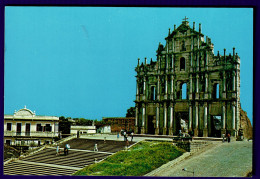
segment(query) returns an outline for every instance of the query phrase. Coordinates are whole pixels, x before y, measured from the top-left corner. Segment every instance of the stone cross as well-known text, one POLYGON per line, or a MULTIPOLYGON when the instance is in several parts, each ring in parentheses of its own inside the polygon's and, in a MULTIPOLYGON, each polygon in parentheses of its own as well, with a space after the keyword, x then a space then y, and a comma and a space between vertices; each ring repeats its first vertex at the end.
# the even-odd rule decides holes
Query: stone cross
POLYGON ((183 20, 186 22, 188 18, 187 19, 185 15, 185 18, 183 20))

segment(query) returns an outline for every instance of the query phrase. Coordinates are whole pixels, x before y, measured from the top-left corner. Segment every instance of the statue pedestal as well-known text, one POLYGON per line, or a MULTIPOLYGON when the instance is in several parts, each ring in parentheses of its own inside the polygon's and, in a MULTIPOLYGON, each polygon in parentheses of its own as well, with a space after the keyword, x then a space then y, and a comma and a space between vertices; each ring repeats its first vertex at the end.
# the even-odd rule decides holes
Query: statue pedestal
POLYGON ((145 132, 145 131, 144 127, 141 127, 141 134, 144 134, 145 132))
POLYGON ((159 128, 156 128, 155 131, 155 135, 159 135, 159 128))
POLYGON ((135 127, 135 134, 138 134, 138 127, 135 127))
POLYGON ((197 127, 195 130, 194 128, 194 137, 198 137, 198 132, 199 134, 198 129, 197 127))
POLYGON ((166 128, 163 128, 163 135, 166 135, 166 128))
POLYGON ((203 137, 208 137, 208 130, 209 129, 205 128, 203 130, 203 137))
POLYGON ((169 128, 169 135, 173 135, 173 128, 169 128))

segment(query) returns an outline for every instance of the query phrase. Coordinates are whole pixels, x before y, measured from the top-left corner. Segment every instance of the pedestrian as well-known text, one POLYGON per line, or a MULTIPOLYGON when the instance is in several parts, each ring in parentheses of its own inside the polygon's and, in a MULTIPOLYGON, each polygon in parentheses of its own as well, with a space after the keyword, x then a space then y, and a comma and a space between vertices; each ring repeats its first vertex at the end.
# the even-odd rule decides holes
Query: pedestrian
POLYGON ((59 154, 59 145, 57 145, 56 150, 56 156, 60 155, 59 154))
POLYGON ((94 151, 97 151, 98 152, 97 142, 94 146, 94 151))
POLYGON ((229 144, 231 140, 230 138, 230 136, 229 132, 227 136, 228 142, 229 144))
POLYGON ((133 141, 133 137, 134 133, 132 131, 131 133, 131 143, 133 141))
POLYGON ((123 134, 124 136, 124 140, 125 142, 127 138, 126 137, 126 132, 125 130, 123 134))
POLYGON ((117 141, 119 138, 119 131, 117 134, 117 141))
POLYGON ((224 144, 225 140, 225 134, 223 133, 222 135, 223 139, 222 141, 224 144))
POLYGON ((66 155, 68 155, 70 147, 70 145, 68 144, 65 145, 66 151, 66 155))

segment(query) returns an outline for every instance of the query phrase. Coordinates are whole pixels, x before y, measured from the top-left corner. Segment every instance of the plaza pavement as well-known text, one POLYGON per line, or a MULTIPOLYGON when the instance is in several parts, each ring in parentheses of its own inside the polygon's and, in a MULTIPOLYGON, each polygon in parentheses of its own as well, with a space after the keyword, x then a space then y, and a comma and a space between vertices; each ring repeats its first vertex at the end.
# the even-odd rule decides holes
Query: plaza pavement
POLYGON ((195 177, 245 177, 248 172, 252 171, 252 142, 244 141, 234 141, 230 143, 215 142, 215 145, 209 149, 203 152, 200 152, 197 154, 192 155, 186 159, 180 162, 175 165, 162 168, 151 176, 168 176, 189 177, 193 176, 193 170, 195 177), (186 168, 186 171, 183 171, 184 168, 186 168))

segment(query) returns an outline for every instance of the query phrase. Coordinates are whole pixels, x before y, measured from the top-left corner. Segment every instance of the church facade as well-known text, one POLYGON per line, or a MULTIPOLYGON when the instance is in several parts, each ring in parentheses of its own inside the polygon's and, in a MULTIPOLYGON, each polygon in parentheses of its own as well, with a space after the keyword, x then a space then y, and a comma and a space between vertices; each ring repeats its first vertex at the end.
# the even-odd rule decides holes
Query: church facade
POLYGON ((135 104, 136 110, 135 129, 135 133, 142 134, 177 135, 180 130, 192 133, 194 136, 215 137, 221 137, 223 133, 229 133, 233 136, 237 136, 240 125, 240 58, 235 51, 234 47, 232 53, 227 54, 226 49, 223 50, 223 56, 218 52, 216 56, 214 53, 214 46, 210 38, 201 33, 201 24, 199 24, 199 30, 195 31, 195 21, 191 28, 186 17, 178 29, 174 24, 174 31, 169 30, 165 45, 159 43, 157 51, 157 61, 150 60, 148 64, 146 58, 142 64, 138 58, 138 64, 135 70, 137 72, 136 79, 136 97, 135 104))

